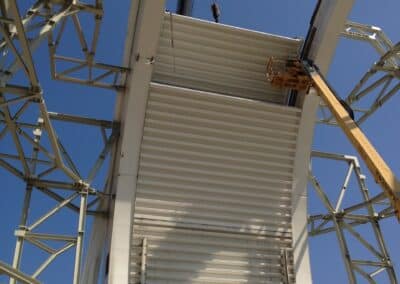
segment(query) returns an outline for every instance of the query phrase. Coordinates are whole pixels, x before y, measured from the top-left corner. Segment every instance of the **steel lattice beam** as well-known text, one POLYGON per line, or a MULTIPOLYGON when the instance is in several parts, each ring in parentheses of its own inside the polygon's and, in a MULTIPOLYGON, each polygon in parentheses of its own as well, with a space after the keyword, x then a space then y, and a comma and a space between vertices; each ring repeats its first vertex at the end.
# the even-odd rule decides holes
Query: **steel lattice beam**
MULTIPOLYGON (((380 28, 353 22, 347 22, 344 30, 342 36, 350 39, 364 41, 372 45, 379 54, 380 58, 377 62, 373 63, 369 69, 346 97, 345 99, 353 108, 356 114, 356 122, 360 124, 367 120, 375 111, 381 107, 400 90, 399 72, 400 64, 400 59, 399 55, 400 49, 400 43, 394 44, 391 41, 380 28), (366 106, 360 106, 363 102, 370 100, 372 101, 366 106)), ((320 122, 332 125, 337 125, 331 114, 325 110, 325 106, 322 105, 320 113, 321 115, 320 122)))
MULTIPOLYGON (((0 63, 0 141, 8 134, 12 137, 15 149, 6 149, 0 153, 0 166, 26 183, 24 203, 20 223, 15 234, 17 239, 12 266, 2 265, 2 273, 10 276, 10 284, 19 281, 30 283, 40 283, 35 279, 57 258, 70 249, 75 248, 75 263, 72 283, 79 283, 82 259, 82 252, 86 220, 88 215, 101 216, 107 212, 95 209, 100 200, 109 200, 107 178, 104 187, 100 190, 94 188, 91 184, 110 155, 119 135, 119 124, 114 122, 64 114, 48 112, 45 104, 36 69, 31 54, 47 37, 50 42, 58 25, 73 17, 75 23, 79 24, 79 13, 93 13, 96 17, 96 25, 93 42, 90 49, 86 54, 85 64, 91 71, 98 67, 108 74, 89 78, 86 83, 91 86, 119 89, 119 76, 128 69, 94 62, 94 58, 102 11, 101 0, 92 5, 73 1, 60 2, 38 1, 21 17, 17 2, 2 0, 0 4, 1 11, 0 22, 0 49, 3 57, 0 63), (58 137, 53 126, 53 121, 60 121, 99 128, 104 145, 92 167, 86 177, 82 175, 72 158, 58 137), (50 232, 43 232, 40 227, 61 210, 68 210, 75 214, 78 228, 76 234, 68 236, 50 232), (48 258, 38 266, 31 276, 19 271, 23 256, 23 245, 29 243, 38 249, 48 254, 48 258), (32 203, 32 194, 35 189, 56 202, 55 206, 34 220, 28 221, 29 213, 36 205, 32 203), (17 71, 22 69, 25 75, 25 85, 15 85, 10 83, 17 71), (117 79, 111 84, 101 81, 110 74, 114 74, 117 79), (48 241, 58 242, 61 246, 56 248, 49 245, 48 241), (32 113, 39 113, 38 117, 32 120, 32 113), (58 178, 51 177, 56 173, 58 178)), ((81 37, 81 43, 85 40, 81 29, 76 29, 81 37)), ((64 79, 56 74, 52 74, 57 78, 64 79)), ((51 51, 56 49, 50 45, 51 51)), ((49 52, 53 58, 55 53, 49 52)))
POLYGON ((75 4, 75 9, 80 9, 85 12, 92 14, 94 22, 94 28, 91 37, 91 43, 89 43, 81 24, 79 13, 75 13, 68 17, 63 18, 61 22, 60 27, 57 31, 51 33, 48 38, 48 42, 50 54, 51 72, 54 79, 62 80, 68 82, 82 84, 104 88, 115 89, 120 89, 124 87, 119 85, 122 75, 126 73, 129 69, 118 66, 95 62, 95 57, 103 14, 102 1, 98 0, 91 6, 85 6, 82 4, 75 4), (67 21, 71 21, 80 45, 80 49, 82 53, 80 58, 57 54, 58 49, 63 39, 66 29, 67 21))
MULTIPOLYGON (((16 0, 0 0, 0 49, 2 56, 0 63, 0 144, 7 134, 11 135, 15 146, 15 152, 5 151, 0 154, 0 166, 26 183, 24 204, 20 224, 16 232, 17 240, 13 266, 0 262, 0 274, 5 274, 12 278, 11 283, 18 281, 25 283, 40 283, 37 279, 54 260, 69 250, 75 248, 75 267, 72 283, 79 283, 85 222, 88 215, 102 216, 107 213, 106 206, 97 207, 98 203, 106 202, 110 197, 109 187, 110 181, 106 178, 103 189, 98 189, 92 186, 92 182, 107 159, 112 153, 119 135, 119 125, 115 122, 66 114, 48 112, 32 57, 32 53, 47 40, 49 46, 52 77, 59 80, 120 91, 124 86, 122 78, 129 70, 128 68, 96 62, 95 58, 103 13, 102 1, 97 0, 90 4, 85 4, 78 1, 57 1, 39 0, 25 13, 20 13, 16 0), (83 176, 57 134, 53 126, 55 120, 98 128, 104 145, 88 174, 83 176), (40 231, 41 225, 62 210, 68 210, 74 214, 77 221, 78 229, 72 236, 40 231), (38 264, 36 271, 31 276, 20 271, 19 266, 23 258, 22 250, 24 243, 29 243, 48 254, 48 258, 43 262, 38 264), (33 221, 28 222, 29 209, 36 205, 32 203, 31 196, 33 191, 38 191, 56 202, 55 206, 33 221), (61 54, 60 47, 67 32, 73 33, 78 36, 79 47, 82 52, 80 57, 61 54), (79 17, 82 13, 93 15, 94 29, 88 38, 79 17), (26 81, 16 86, 11 81, 18 70, 23 70, 26 81), (38 112, 39 116, 29 120, 24 118, 24 114, 38 112), (64 173, 65 179, 50 178, 55 172, 64 173), (61 246, 57 248, 47 245, 48 240, 59 242, 61 246), (72 23, 73 30, 68 30, 68 23, 72 23)), ((366 247, 382 260, 357 260, 346 257, 349 275, 358 273, 373 284, 374 277, 385 270, 393 284, 397 282, 382 237, 378 221, 394 215, 389 206, 376 211, 375 206, 385 201, 383 195, 369 198, 356 158, 333 155, 339 160, 346 160, 349 164, 349 172, 357 176, 365 198, 351 207, 341 208, 341 202, 333 203, 329 200, 315 178, 311 178, 326 206, 328 213, 310 216, 311 235, 320 235, 331 232, 336 232, 343 247, 343 251, 347 256, 346 242, 343 231, 349 231, 366 247), (357 233, 355 228, 362 225, 372 226, 379 243, 378 248, 373 247, 357 233), (373 273, 366 272, 363 268, 373 266, 377 268, 373 273), (361 208, 367 208, 368 214, 362 215, 356 213, 361 208)), ((362 88, 373 74, 366 75, 360 86, 347 101, 354 102, 365 96, 369 90, 381 85, 385 86, 396 77, 398 47, 392 45, 387 38, 378 39, 374 34, 374 28, 362 28, 353 23, 345 27, 348 36, 372 42, 382 57, 380 63, 375 65, 375 72, 384 72, 384 77, 365 89, 362 88)), ((384 90, 368 113, 364 112, 363 121, 392 96, 397 92, 396 88, 384 90)), ((331 159, 333 156, 315 153, 318 156, 331 159)), ((348 192, 342 188, 341 201, 348 192)), ((377 35, 384 35, 375 31, 377 35)))
POLYGON ((397 283, 395 272, 386 247, 380 227, 379 221, 385 218, 392 216, 392 212, 387 215, 388 208, 391 208, 389 201, 381 194, 371 198, 357 158, 353 156, 334 154, 319 152, 313 152, 312 159, 321 159, 335 161, 339 163, 345 163, 347 168, 341 188, 338 191, 338 199, 332 200, 316 176, 311 171, 309 177, 310 183, 322 202, 327 212, 326 213, 313 215, 309 217, 309 232, 310 236, 316 236, 334 232, 336 233, 337 238, 348 276, 349 282, 353 284, 358 283, 356 275, 358 274, 370 283, 378 283, 376 277, 382 273, 386 273, 390 283, 397 283), (371 257, 367 259, 353 259, 347 235, 351 235, 368 253, 371 257), (351 178, 355 178, 362 197, 358 204, 348 207, 343 206, 343 200, 353 198, 355 189, 348 186, 351 178), (371 241, 356 230, 361 226, 368 227, 373 231, 375 241, 371 241), (378 211, 376 207, 381 207, 385 205, 383 210, 378 211))

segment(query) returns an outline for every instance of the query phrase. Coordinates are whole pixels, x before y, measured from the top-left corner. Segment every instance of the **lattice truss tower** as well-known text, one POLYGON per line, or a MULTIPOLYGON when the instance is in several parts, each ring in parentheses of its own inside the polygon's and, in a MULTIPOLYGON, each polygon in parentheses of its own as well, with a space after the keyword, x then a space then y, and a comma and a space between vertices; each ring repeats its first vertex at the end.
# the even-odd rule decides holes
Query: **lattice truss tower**
MULTIPOLYGON (((88 253, 85 265, 84 246, 108 247, 111 240, 97 236, 106 234, 107 218, 112 210, 113 190, 113 171, 120 131, 119 114, 113 115, 114 109, 119 110, 117 97, 124 95, 126 75, 132 71, 128 66, 118 66, 122 58, 114 59, 112 50, 107 56, 97 54, 99 43, 106 44, 107 33, 102 33, 103 16, 108 12, 103 9, 103 0, 79 1, 46 0, 30 1, 0 0, 0 49, 1 53, 0 90, 0 163, 2 179, 7 176, 7 181, 18 179, 20 188, 7 189, 2 187, 3 192, 22 191, 24 195, 22 204, 12 204, 22 210, 16 227, 14 255, 12 260, 0 260, 0 279, 10 279, 10 283, 41 283, 49 273, 57 273, 54 269, 59 257, 71 264, 70 283, 96 283, 108 259, 105 252, 91 259, 88 253), (93 93, 85 106, 77 106, 75 110, 64 110, 62 104, 57 103, 57 94, 47 92, 39 82, 46 76, 38 73, 48 63, 50 75, 62 89, 68 83, 77 85, 69 88, 74 92, 93 93), (96 102, 97 96, 108 96, 106 109, 96 110, 101 104, 96 102), (86 153, 78 150, 81 145, 92 145, 86 153), (57 112, 52 111, 45 99, 57 108, 57 112), (66 222, 61 225, 57 219, 61 214, 66 222), (69 41, 67 49, 65 40, 69 41)), ((359 160, 354 156, 313 151, 309 177, 310 184, 322 201, 325 211, 309 216, 309 236, 322 236, 330 233, 336 235, 350 283, 357 283, 363 279, 371 283, 377 283, 383 273, 391 283, 397 283, 394 269, 380 229, 380 220, 393 217, 394 213, 382 193, 373 196, 368 190, 359 160), (325 191, 324 185, 318 178, 318 168, 324 168, 322 159, 344 164, 346 168, 337 196, 333 197, 325 191), (372 256, 366 260, 353 257, 352 248, 347 239, 350 235, 367 251, 372 256), (369 226, 371 235, 360 234, 358 228, 369 226), (360 195, 351 194, 359 189, 360 195)), ((356 123, 363 124, 400 89, 398 78, 400 44, 393 44, 380 28, 347 21, 342 32, 343 37, 364 41, 372 45, 381 57, 365 74, 345 99, 358 112, 356 123), (365 100, 370 104, 361 108, 356 106, 365 100)), ((333 126, 336 122, 322 104, 319 114, 319 122, 333 126)), ((282 257, 282 274, 288 283, 292 281, 288 275, 289 260, 284 251, 282 257)), ((152 64, 154 59, 148 57, 148 64, 152 64)), ((2 212, 3 218, 10 218, 6 213, 2 212)), ((1 250, 12 249, 1 246, 1 250)), ((335 176, 338 181, 343 177, 335 176)))

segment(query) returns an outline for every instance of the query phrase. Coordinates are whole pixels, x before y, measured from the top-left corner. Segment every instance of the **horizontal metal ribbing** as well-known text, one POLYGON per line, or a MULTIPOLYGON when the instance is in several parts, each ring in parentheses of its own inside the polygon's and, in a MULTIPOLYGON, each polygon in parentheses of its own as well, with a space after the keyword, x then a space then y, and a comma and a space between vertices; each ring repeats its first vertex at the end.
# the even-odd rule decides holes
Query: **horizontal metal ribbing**
POLYGON ((285 140, 282 141, 282 147, 280 143, 262 143, 262 140, 275 140, 276 136, 281 135, 278 131, 270 133, 269 131, 264 131, 264 136, 244 133, 240 132, 240 128, 235 132, 223 129, 214 129, 207 127, 201 127, 192 125, 182 122, 171 122, 151 119, 147 119, 144 130, 153 133, 153 135, 149 135, 148 140, 162 139, 176 136, 177 132, 182 138, 181 142, 184 143, 187 139, 187 143, 200 144, 205 140, 212 140, 211 143, 204 143, 204 147, 221 147, 225 149, 228 149, 230 145, 239 146, 245 146, 243 151, 249 152, 254 151, 252 148, 246 146, 255 146, 257 152, 261 155, 266 155, 263 151, 260 151, 259 147, 264 147, 264 151, 269 149, 281 151, 282 153, 288 152, 289 155, 293 153, 294 149, 293 144, 285 148, 285 140), (271 134, 272 139, 265 138, 271 134))
POLYGON ((240 115, 254 117, 264 117, 266 118, 273 114, 288 118, 297 116, 300 119, 301 109, 293 107, 289 107, 251 99, 241 98, 237 98, 231 99, 231 97, 220 93, 202 91, 191 88, 187 88, 163 84, 152 82, 150 85, 150 90, 154 95, 155 100, 161 96, 167 95, 169 101, 177 102, 177 97, 182 104, 195 101, 199 105, 203 105, 208 107, 217 111, 222 109, 227 112, 237 113, 240 115), (201 100, 197 100, 198 96, 201 96, 201 100))
POLYGON ((295 114, 291 115, 285 115, 278 111, 270 112, 263 111, 259 114, 253 113, 251 109, 244 113, 243 107, 239 113, 236 108, 232 106, 230 108, 226 106, 217 104, 213 105, 203 101, 195 101, 192 99, 185 97, 175 97, 168 94, 167 98, 164 96, 152 91, 153 97, 151 103, 153 108, 160 107, 163 111, 167 109, 176 112, 180 111, 185 113, 190 112, 195 114, 200 113, 200 114, 213 115, 217 120, 222 119, 230 119, 238 121, 246 120, 256 124, 256 125, 262 123, 264 126, 265 120, 274 118, 278 122, 287 123, 291 126, 299 122, 299 118, 295 114))
POLYGON ((290 231, 291 224, 290 223, 291 219, 289 214, 285 213, 283 209, 277 210, 266 208, 262 210, 253 207, 251 211, 248 211, 239 206, 225 206, 221 204, 203 203, 195 203, 185 202, 181 200, 176 201, 172 201, 173 198, 164 196, 162 201, 155 202, 152 198, 159 197, 156 195, 146 194, 142 194, 137 197, 136 214, 137 218, 143 218, 174 221, 174 217, 177 222, 186 222, 183 220, 202 220, 210 223, 223 225, 229 223, 231 227, 235 224, 250 224, 254 226, 264 226, 279 231, 290 231), (158 216, 157 218, 153 216, 158 216))
POLYGON ((220 185, 211 187, 209 183, 205 182, 200 182, 196 183, 186 182, 182 180, 170 178, 167 182, 151 178, 151 176, 143 179, 139 175, 138 186, 155 188, 160 187, 160 188, 165 187, 172 191, 183 191, 194 192, 205 195, 213 193, 213 194, 226 196, 225 197, 224 201, 227 202, 232 199, 232 200, 239 199, 243 202, 250 200, 254 202, 259 202, 263 204, 271 202, 275 204, 279 204, 282 202, 289 202, 291 199, 291 190, 284 187, 267 187, 265 186, 260 189, 254 188, 247 188, 238 186, 220 185))
POLYGON ((299 46, 299 41, 276 37, 242 30, 238 33, 220 26, 207 37, 207 30, 215 24, 195 22, 192 28, 190 19, 178 18, 171 28, 167 14, 162 33, 147 104, 136 187, 133 235, 131 254, 131 281, 136 284, 140 279, 142 240, 146 237, 146 283, 264 283, 281 283, 283 273, 281 263, 282 250, 291 249, 291 195, 293 167, 301 110, 280 105, 285 99, 285 92, 271 87, 264 77, 267 56, 289 57, 296 54, 299 46), (174 48, 169 44, 172 36, 174 41, 174 48))
MULTIPOLYGON (((290 240, 282 240, 254 235, 244 235, 198 231, 182 229, 175 229, 153 226, 134 225, 136 236, 133 240, 131 254, 131 281, 136 281, 140 275, 140 268, 142 237, 146 236, 147 241, 146 268, 146 279, 178 281, 184 281, 194 283, 200 279, 209 283, 245 283, 249 281, 253 283, 269 283, 267 281, 279 281, 282 269, 280 260, 282 247, 290 248, 290 240)), ((293 269, 290 265, 289 272, 293 269)))
POLYGON ((194 184, 201 184, 205 185, 208 184, 211 188, 216 187, 230 187, 240 189, 244 191, 255 191, 264 192, 264 194, 268 194, 268 190, 272 188, 272 190, 276 189, 276 191, 282 190, 283 191, 291 186, 291 182, 287 182, 279 180, 268 180, 268 182, 259 183, 251 182, 242 182, 234 180, 228 178, 212 179, 209 176, 206 180, 203 176, 190 175, 181 176, 180 172, 172 172, 166 173, 156 172, 149 170, 148 171, 142 170, 137 178, 144 180, 167 181, 173 180, 181 182, 188 182, 194 184))
POLYGON ((234 149, 228 149, 223 147, 219 147, 211 145, 205 145, 197 143, 181 142, 183 141, 176 142, 175 147, 173 145, 169 140, 162 138, 146 138, 146 144, 141 148, 145 151, 151 151, 154 153, 158 152, 167 155, 170 153, 192 155, 196 157, 200 155, 204 157, 219 159, 226 161, 238 163, 242 162, 245 163, 251 163, 254 167, 261 166, 279 166, 287 169, 292 167, 293 160, 293 156, 285 156, 274 153, 274 152, 258 154, 257 152, 241 151, 234 149))
POLYGON ((299 120, 298 111, 290 108, 226 96, 157 84, 152 84, 147 107, 140 158, 135 209, 135 219, 148 220, 197 225, 205 224, 222 228, 239 229, 244 226, 249 226, 258 231, 291 233, 291 213, 290 193, 295 142, 299 120), (248 111, 254 106, 260 113, 239 117, 233 115, 241 106, 248 111), (227 109, 224 113, 220 111, 221 106, 227 109), (197 109, 197 104, 203 108, 197 109))
POLYGON ((204 90, 219 92, 236 96, 254 98, 265 101, 269 101, 282 104, 286 98, 286 93, 271 87, 265 77, 267 58, 271 56, 282 58, 295 57, 301 44, 300 40, 286 38, 220 25, 203 21, 194 22, 187 18, 174 15, 166 14, 162 28, 153 76, 153 81, 204 90))

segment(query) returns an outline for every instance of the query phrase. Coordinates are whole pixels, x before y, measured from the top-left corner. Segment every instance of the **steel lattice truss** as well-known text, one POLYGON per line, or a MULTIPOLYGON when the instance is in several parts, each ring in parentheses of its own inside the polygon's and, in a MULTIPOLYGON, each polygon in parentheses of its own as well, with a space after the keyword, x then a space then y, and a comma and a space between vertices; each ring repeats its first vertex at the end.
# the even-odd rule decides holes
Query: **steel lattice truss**
MULTIPOLYGON (((337 199, 333 200, 328 193, 327 189, 319 182, 319 178, 311 171, 309 176, 310 184, 321 200, 327 212, 309 216, 310 236, 317 236, 332 233, 336 234, 350 284, 359 283, 360 277, 369 283, 379 283, 383 273, 387 275, 387 280, 391 283, 397 283, 395 272, 384 242, 379 222, 384 219, 394 217, 394 212, 385 196, 381 194, 371 197, 365 182, 365 177, 361 172, 360 166, 357 157, 319 152, 313 152, 312 160, 321 159, 338 163, 344 163, 348 166, 342 186, 334 191, 339 193, 337 199), (354 258, 349 243, 349 236, 363 247, 366 253, 363 259, 354 258), (356 179, 358 185, 358 189, 349 190, 349 182, 352 177, 356 179), (368 238, 357 230, 361 228, 370 230, 372 238, 368 238), (345 199, 350 200, 351 206, 344 207, 343 203, 345 199), (356 200, 355 190, 360 192, 361 200, 356 200)), ((348 21, 341 36, 352 39, 365 41, 371 44, 380 55, 379 60, 373 64, 345 99, 355 112, 355 120, 359 125, 364 122, 379 108, 399 91, 400 85, 398 70, 400 66, 399 56, 400 44, 393 44, 380 28, 348 21)), ((324 105, 321 105, 319 122, 330 125, 337 125, 336 121, 324 105)))
MULTIPOLYGON (((334 189, 330 188, 330 192, 336 192, 335 200, 317 177, 311 171, 309 177, 310 183, 316 192, 323 204, 327 212, 323 214, 309 216, 310 236, 316 236, 334 232, 335 231, 350 283, 358 283, 356 275, 358 274, 370 283, 381 283, 377 279, 382 273, 386 273, 390 283, 397 283, 395 272, 388 253, 379 224, 380 220, 394 216, 393 209, 383 193, 371 197, 365 181, 366 177, 362 174, 359 162, 357 158, 353 156, 334 154, 319 152, 312 152, 313 162, 317 159, 323 159, 345 164, 346 169, 342 184, 340 188, 334 189), (366 252, 363 259, 352 256, 352 250, 349 244, 349 236, 356 240, 366 252), (371 229, 373 234, 366 236, 358 230, 361 229, 371 229), (357 187, 349 184, 352 178, 356 180, 357 187), (345 204, 346 199, 351 201, 353 205, 347 206, 345 204), (356 200, 357 192, 354 191, 359 191, 360 200, 356 200), (371 255, 369 259, 365 259, 367 255, 371 255)), ((335 179, 339 178, 335 175, 335 179)))
MULTIPOLYGON (((378 53, 380 57, 370 68, 346 97, 345 99, 352 107, 356 115, 355 121, 359 124, 363 123, 367 119, 379 108, 384 104, 400 90, 399 72, 400 62, 399 51, 400 53, 400 43, 394 44, 391 41, 380 28, 374 26, 370 26, 353 22, 349 22, 345 25, 345 29, 341 35, 346 38, 368 42, 378 53)), ((336 123, 330 114, 322 105, 320 113, 321 115, 320 122, 328 124, 335 125, 336 123)))
POLYGON ((12 277, 9 283, 16 283, 16 280, 26 283, 38 283, 37 277, 58 257, 71 249, 75 249, 75 258, 73 283, 79 283, 81 262, 86 219, 88 215, 101 215, 107 213, 99 209, 99 202, 109 199, 108 188, 108 179, 103 180, 103 188, 94 188, 92 184, 104 162, 108 159, 118 137, 119 128, 118 123, 78 116, 49 112, 44 101, 43 92, 40 86, 36 69, 32 57, 32 52, 47 40, 49 49, 52 78, 66 81, 116 90, 120 89, 121 76, 128 70, 125 68, 94 62, 102 14, 102 1, 97 0, 90 4, 84 4, 77 1, 38 1, 23 14, 19 10, 17 0, 1 0, 0 5, 1 12, 0 21, 0 69, 0 139, 10 138, 13 142, 13 147, 2 148, 0 155, 0 166, 26 183, 25 196, 20 223, 15 233, 17 237, 14 258, 11 266, 0 261, 0 274, 6 274, 12 277), (103 140, 103 147, 87 175, 83 176, 57 135, 53 126, 55 121, 95 127, 99 129, 99 138, 103 140), (61 210, 69 210, 75 213, 77 231, 74 235, 66 235, 41 230, 42 224, 45 223, 61 210), (23 247, 27 243, 48 254, 47 260, 37 264, 35 273, 28 275, 19 270, 23 257, 23 247), (59 45, 65 32, 68 21, 72 22, 75 32, 79 39, 82 57, 74 57, 58 54, 59 45), (30 210, 36 205, 31 202, 32 191, 38 191, 57 202, 55 206, 33 221, 28 222, 30 210), (94 25, 93 34, 86 38, 79 19, 82 14, 93 19, 94 25), (15 80, 16 76, 23 77, 15 80))
MULTIPOLYGON (((107 201, 112 197, 110 189, 111 180, 107 175, 99 182, 100 188, 93 185, 102 167, 112 168, 112 157, 119 134, 119 126, 117 122, 60 113, 48 112, 43 91, 40 85, 32 54, 42 44, 48 44, 51 75, 55 79, 118 91, 123 89, 127 68, 96 62, 96 53, 103 13, 102 0, 96 0, 86 3, 74 0, 37 0, 28 10, 20 10, 16 0, 0 0, 0 144, 9 138, 13 146, 2 147, 0 151, 0 166, 25 183, 25 195, 20 222, 16 234, 16 246, 12 264, 0 263, 0 274, 9 275, 11 283, 41 283, 38 279, 54 260, 71 250, 75 251, 73 283, 79 283, 82 263, 82 249, 85 232, 85 224, 88 217, 107 215, 107 201), (79 127, 90 127, 98 129, 99 137, 103 141, 103 145, 87 174, 83 174, 56 132, 54 125, 58 123, 73 124, 79 127), (69 229, 76 233, 69 235, 43 229, 43 225, 61 211, 73 212, 76 225, 69 229), (27 243, 48 254, 46 260, 36 264, 36 269, 32 274, 24 273, 20 268, 24 258, 23 247, 27 243), (31 200, 33 192, 39 192, 57 204, 32 221, 29 217, 36 204, 31 200), (79 43, 80 57, 75 53, 71 56, 61 43, 67 31, 75 33, 79 43), (90 18, 92 22, 90 31, 83 27, 81 17, 90 18)), ((328 213, 310 217, 311 235, 319 235, 330 232, 336 232, 344 254, 350 280, 356 272, 373 284, 375 275, 385 271, 393 283, 397 282, 380 231, 378 221, 393 215, 389 207, 375 212, 375 203, 382 202, 383 196, 369 197, 356 158, 341 156, 337 159, 347 162, 349 166, 348 176, 353 173, 357 176, 364 199, 352 207, 342 209, 341 202, 346 192, 346 180, 336 207, 330 202, 314 176, 311 181, 324 203, 328 213), (342 230, 347 230, 380 260, 370 261, 351 259, 342 230), (362 225, 372 226, 379 245, 375 248, 356 232, 355 228, 362 225), (353 212, 365 207, 367 214, 359 215, 353 212), (364 267, 376 267, 372 273, 364 267)), ((384 86, 371 108, 363 112, 359 122, 363 121, 399 90, 397 85, 389 89, 391 82, 397 79, 398 60, 397 55, 400 47, 391 43, 380 30, 349 22, 344 34, 349 37, 370 41, 383 56, 363 78, 347 99, 350 103, 358 101, 373 89, 384 86), (382 72, 384 76, 368 86, 366 82, 377 72, 382 72)), ((324 117, 323 122, 334 123, 331 117, 324 117)), ((332 156, 319 153, 317 156, 331 159, 332 156)))

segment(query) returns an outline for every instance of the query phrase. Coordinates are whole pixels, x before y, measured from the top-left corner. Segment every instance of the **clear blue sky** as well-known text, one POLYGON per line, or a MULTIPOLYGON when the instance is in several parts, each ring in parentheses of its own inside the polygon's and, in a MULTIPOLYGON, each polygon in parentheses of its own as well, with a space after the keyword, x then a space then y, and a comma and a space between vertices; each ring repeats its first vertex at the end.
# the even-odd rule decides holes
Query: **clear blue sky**
MULTIPOLYGON (((294 37, 305 37, 313 9, 316 1, 274 0, 253 0, 249 1, 229 0, 219 0, 222 14, 220 19, 222 23, 272 33, 294 37)), ((43 45, 34 55, 35 61, 49 110, 111 120, 113 116, 115 94, 109 91, 79 86, 50 80, 47 44, 43 45)), ((377 54, 368 44, 341 39, 328 77, 332 84, 341 96, 345 96, 353 87, 367 69, 377 58, 377 54)), ((400 98, 396 96, 363 125, 365 132, 397 175, 400 176, 400 153, 397 146, 399 137, 397 123, 400 98)), ((130 0, 105 1, 105 14, 97 57, 97 61, 121 65, 130 0)), ((24 187, 22 183, 0 168, 3 196, 0 201, 0 259, 10 263, 15 242, 13 234, 20 217, 24 187)), ((315 283, 346 283, 347 280, 334 235, 311 239, 312 269, 315 283)), ((398 15, 400 8, 400 2, 395 0, 357 0, 349 19, 362 23, 373 24, 382 28, 394 43, 400 39, 398 29, 400 22, 398 15)), ((95 130, 83 129, 78 130, 74 125, 55 124, 59 136, 78 163, 83 172, 87 171, 101 145, 98 141, 100 137, 95 130)), ((314 149, 350 154, 355 153, 338 129, 319 125, 316 130, 314 149)), ((71 253, 60 259, 43 276, 44 283, 70 283, 72 268, 71 253)), ((396 269, 400 268, 400 251, 397 241, 399 233, 399 226, 395 220, 384 221, 383 229, 396 269)), ((196 0, 194 7, 194 17, 211 20, 210 5, 212 1, 196 0)), ((44 209, 54 205, 40 194, 35 194, 33 202, 41 208, 32 210, 32 216, 40 216, 44 209)), ((67 214, 60 214, 49 226, 58 226, 62 231, 74 224, 67 214)), ((30 273, 35 266, 36 260, 44 256, 29 257, 30 248, 26 249, 23 269, 30 273)), ((77 46, 76 38, 68 34, 64 43, 65 51, 74 53, 77 46)), ((310 212, 320 212, 321 205, 312 193, 310 199, 310 212)), ((380 192, 368 174, 369 187, 373 192, 380 192)), ((0 146, 1 151, 8 150, 11 145, 9 139, 0 146)), ((167 8, 174 11, 177 1, 167 1, 167 8)), ((333 183, 327 183, 333 193, 338 190, 333 183)), ((327 172, 321 171, 326 179, 330 176, 327 172)), ((362 254, 358 248, 354 247, 355 251, 362 254)), ((4 279, 0 277, 0 284, 4 279)))

